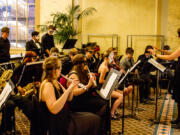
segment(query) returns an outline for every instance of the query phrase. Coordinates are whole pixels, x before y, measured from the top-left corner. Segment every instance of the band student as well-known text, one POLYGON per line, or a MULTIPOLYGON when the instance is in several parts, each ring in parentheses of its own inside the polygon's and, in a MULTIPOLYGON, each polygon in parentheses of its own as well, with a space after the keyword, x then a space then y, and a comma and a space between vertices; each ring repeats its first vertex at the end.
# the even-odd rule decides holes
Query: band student
POLYGON ((40 88, 40 89, 39 97, 41 109, 40 107, 42 120, 40 123, 43 127, 43 125, 48 128, 49 132, 50 135, 99 135, 100 123, 100 117, 92 113, 86 112, 77 112, 73 113, 68 109, 66 108, 65 104, 73 99, 73 90, 77 85, 77 81, 73 81, 66 90, 62 85, 59 84, 57 80, 60 76, 61 70, 61 66, 60 61, 57 57, 53 56, 47 58, 43 64, 43 71, 44 69, 42 80, 43 81, 40 88))
POLYGON ((1 30, 0 45, 0 63, 9 62, 10 58, 10 43, 8 38, 9 34, 9 28, 7 27, 3 27, 1 30))
POLYGON ((149 45, 147 46, 146 46, 144 54, 140 55, 138 58, 138 60, 141 60, 141 62, 137 67, 139 74, 141 79, 139 88, 140 94, 140 103, 148 103, 148 101, 153 100, 150 97, 150 87, 151 79, 150 72, 152 71, 153 67, 152 65, 148 63, 148 59, 153 58, 151 55, 151 54, 150 50, 154 48, 150 45, 149 45))
POLYGON ((40 42, 39 41, 39 32, 35 31, 34 31, 30 34, 32 35, 32 39, 27 42, 26 45, 26 51, 34 51, 38 56, 39 57, 43 56, 42 55, 42 47, 40 42))
POLYGON ((53 25, 49 25, 48 28, 48 32, 44 35, 42 37, 41 41, 43 49, 43 53, 44 52, 46 57, 49 57, 50 55, 50 49, 54 47, 55 47, 54 41, 53 34, 55 30, 55 27, 53 25))
MULTIPOLYGON (((99 77, 97 78, 100 78, 96 80, 98 80, 98 89, 100 90, 103 84, 104 83, 107 76, 110 70, 109 67, 109 63, 110 65, 109 61, 108 56, 109 58, 109 53, 107 52, 108 53, 104 53, 103 58, 104 59, 102 63, 99 67, 98 71, 99 77)), ((113 89, 111 96, 114 100, 115 98, 115 100, 111 109, 111 119, 115 120, 119 120, 119 119, 116 115, 115 113, 117 109, 123 101, 123 95, 118 92, 114 90, 113 89)))
POLYGON ((34 131, 35 130, 33 126, 34 126, 33 123, 32 119, 33 105, 32 101, 30 100, 26 97, 20 96, 23 95, 24 95, 25 92, 23 87, 29 82, 18 82, 19 79, 24 66, 27 63, 36 61, 36 57, 37 57, 36 53, 31 51, 27 51, 25 55, 25 57, 22 65, 18 66, 14 71, 13 75, 11 79, 16 86, 17 83, 17 85, 14 90, 15 94, 11 95, 6 104, 4 107, 5 111, 3 111, 2 116, 1 128, 0 133, 2 134, 4 133, 8 135, 11 135, 12 128, 15 126, 15 120, 13 121, 10 119, 13 117, 15 117, 15 107, 17 107, 22 110, 25 115, 27 116, 31 123, 30 131, 32 135, 34 131), (21 95, 17 95, 17 93, 20 93, 21 95))
MULTIPOLYGON (((178 60, 175 71, 174 83, 173 87, 174 85, 175 100, 177 103, 177 105, 178 115, 176 120, 170 122, 174 125, 171 126, 174 128, 180 129, 180 82, 179 84, 180 76, 180 47, 175 51, 166 55, 156 54, 154 50, 150 50, 152 54, 156 57, 160 59, 167 60, 173 60, 177 58, 178 58, 178 60)), ((178 35, 179 39, 180 37, 180 27, 177 31, 178 35)))

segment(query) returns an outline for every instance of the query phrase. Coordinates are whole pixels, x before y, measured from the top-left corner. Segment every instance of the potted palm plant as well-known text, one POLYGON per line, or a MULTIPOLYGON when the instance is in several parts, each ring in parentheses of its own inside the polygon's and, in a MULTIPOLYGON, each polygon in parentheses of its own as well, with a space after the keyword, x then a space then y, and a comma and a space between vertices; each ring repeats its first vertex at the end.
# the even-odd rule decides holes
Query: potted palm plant
MULTIPOLYGON (((66 13, 60 12, 53 13, 51 14, 52 18, 52 21, 47 22, 47 24, 52 24, 56 28, 55 32, 54 37, 56 43, 63 43, 68 39, 74 38, 79 33, 77 29, 73 24, 74 24, 74 21, 79 21, 81 17, 91 15, 95 12, 96 12, 96 9, 91 7, 87 8, 82 11, 80 10, 80 6, 78 5, 74 6, 70 6, 67 11, 66 13)), ((42 32, 47 30, 47 25, 40 25, 40 28, 42 32)))

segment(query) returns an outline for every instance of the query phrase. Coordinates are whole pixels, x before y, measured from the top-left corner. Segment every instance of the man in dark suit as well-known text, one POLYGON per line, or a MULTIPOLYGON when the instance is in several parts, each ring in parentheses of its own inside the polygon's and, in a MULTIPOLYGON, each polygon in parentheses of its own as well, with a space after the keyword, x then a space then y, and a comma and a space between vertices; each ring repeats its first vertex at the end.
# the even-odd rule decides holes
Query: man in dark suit
POLYGON ((42 55, 42 47, 40 42, 39 41, 39 32, 35 31, 33 31, 32 34, 32 39, 26 43, 26 51, 34 51, 40 58, 42 55))

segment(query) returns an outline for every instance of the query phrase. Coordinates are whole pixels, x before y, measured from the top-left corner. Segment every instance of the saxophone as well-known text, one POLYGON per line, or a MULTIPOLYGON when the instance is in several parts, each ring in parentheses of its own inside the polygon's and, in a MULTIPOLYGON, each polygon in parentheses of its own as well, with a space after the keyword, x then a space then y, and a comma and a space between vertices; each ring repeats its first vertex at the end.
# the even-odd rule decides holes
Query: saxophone
POLYGON ((23 88, 25 92, 23 95, 18 92, 17 96, 18 95, 20 95, 24 97, 28 97, 32 95, 37 93, 37 90, 34 82, 30 83, 29 83, 25 86, 23 88))
POLYGON ((9 80, 13 74, 13 70, 9 69, 10 70, 5 70, 2 74, 0 78, 0 95, 1 93, 6 85, 6 84, 9 80))

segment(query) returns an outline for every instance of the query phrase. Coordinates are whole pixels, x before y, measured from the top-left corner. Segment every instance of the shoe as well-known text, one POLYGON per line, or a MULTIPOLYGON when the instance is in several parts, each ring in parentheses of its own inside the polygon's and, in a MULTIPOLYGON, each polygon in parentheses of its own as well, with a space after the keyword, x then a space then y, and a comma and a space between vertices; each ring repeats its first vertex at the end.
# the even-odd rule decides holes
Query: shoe
POLYGON ((120 118, 115 115, 113 116, 111 116, 111 120, 120 120, 120 118))
POLYGON ((179 122, 176 124, 171 126, 171 128, 180 129, 180 122, 179 122))
POLYGON ((179 121, 180 123, 180 120, 176 119, 177 120, 173 120, 172 119, 171 124, 178 124, 179 121))
POLYGON ((150 98, 149 96, 148 100, 153 101, 154 101, 154 98, 150 98))
POLYGON ((118 117, 121 117, 120 113, 116 112, 115 111, 115 115, 118 117))

